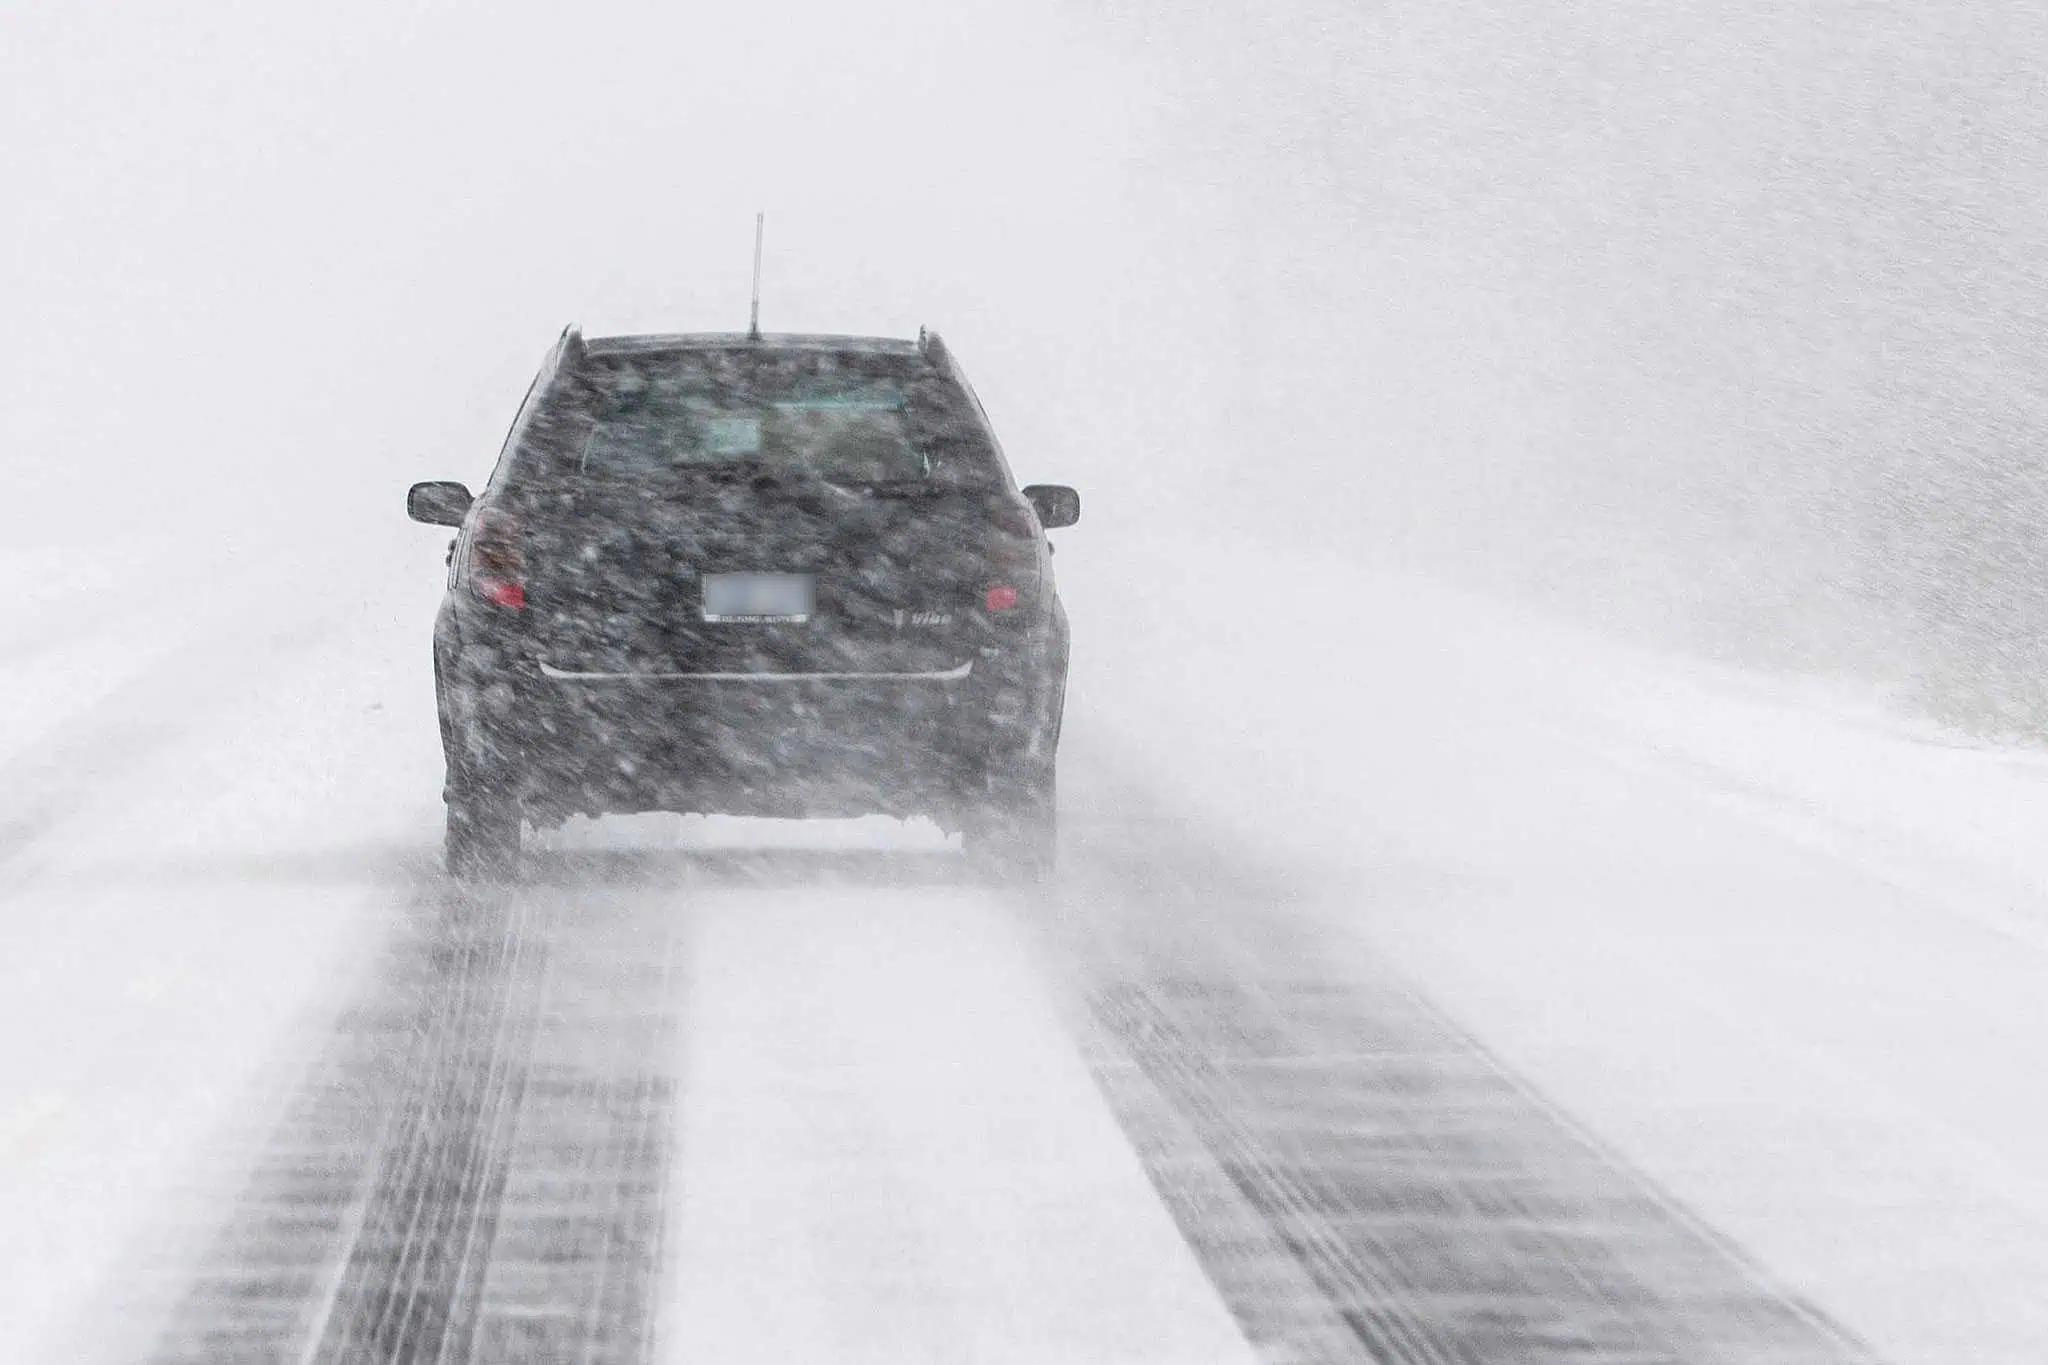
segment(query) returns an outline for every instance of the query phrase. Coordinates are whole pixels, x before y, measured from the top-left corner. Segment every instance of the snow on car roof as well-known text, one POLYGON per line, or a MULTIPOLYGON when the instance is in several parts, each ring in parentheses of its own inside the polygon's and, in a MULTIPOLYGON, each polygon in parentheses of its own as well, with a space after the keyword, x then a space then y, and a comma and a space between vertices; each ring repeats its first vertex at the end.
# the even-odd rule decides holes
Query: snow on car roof
POLYGON ((589 355, 631 354, 690 349, 715 349, 745 347, 769 350, 806 350, 911 355, 919 354, 917 342, 905 339, 819 334, 766 334, 754 339, 743 333, 685 333, 589 338, 585 343, 589 355))

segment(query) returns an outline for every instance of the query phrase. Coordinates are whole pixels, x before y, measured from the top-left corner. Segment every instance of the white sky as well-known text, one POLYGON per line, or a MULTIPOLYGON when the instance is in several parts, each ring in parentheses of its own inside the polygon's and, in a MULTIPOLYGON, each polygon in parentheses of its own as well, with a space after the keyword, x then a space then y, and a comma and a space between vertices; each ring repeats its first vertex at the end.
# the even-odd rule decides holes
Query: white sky
POLYGON ((1044 11, 968 0, 969 4, 385 7, 283 12, 267 5, 42 7, 13 15, 1 62, 7 195, 0 261, 9 308, 3 440, 17 489, 6 523, 31 535, 75 533, 47 510, 89 496, 100 524, 205 503, 283 506, 320 478, 337 511, 394 514, 410 477, 481 477, 539 355, 570 319, 594 333, 743 327, 754 209, 770 214, 763 322, 767 329, 949 334, 996 415, 1021 474, 1083 481, 1106 466, 1121 415, 1097 402, 1075 346, 1131 326, 1127 177, 1146 124, 1143 66, 1044 11))
POLYGON ((742 326, 754 209, 768 210, 767 327, 949 336, 988 403, 1020 476, 1080 484, 1094 525, 1200 513, 1363 552, 1389 548, 1577 604, 1627 596, 1638 621, 1698 620, 1718 646, 1782 635, 1819 652, 1907 604, 1916 631, 1956 620, 1958 591, 1985 617, 1958 648, 2039 634, 2048 605, 2037 541, 2048 489, 2034 471, 2048 404, 2038 361, 2048 309, 2048 11, 2032 0, 1692 4, 1630 0, 1302 0, 1296 5, 795 3, 771 6, 13 6, 0 49, 1 450, 8 464, 0 533, 48 540, 154 524, 183 535, 286 509, 311 531, 353 536, 417 477, 481 478, 540 353, 568 320, 602 332, 742 326))

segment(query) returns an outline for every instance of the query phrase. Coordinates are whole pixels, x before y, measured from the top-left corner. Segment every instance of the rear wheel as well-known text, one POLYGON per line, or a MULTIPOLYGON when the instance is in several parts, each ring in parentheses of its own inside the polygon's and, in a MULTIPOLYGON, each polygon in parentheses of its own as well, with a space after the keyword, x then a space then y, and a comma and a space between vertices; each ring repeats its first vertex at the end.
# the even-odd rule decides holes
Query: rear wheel
POLYGON ((987 789, 964 820, 963 843, 966 853, 979 866, 1002 879, 1029 882, 1045 881, 1055 870, 1057 858, 1057 772, 1051 759, 1022 758, 996 767, 989 775, 987 789))
POLYGON ((448 873, 463 880, 495 880, 510 876, 516 870, 521 850, 522 813, 517 798, 501 788, 490 787, 457 775, 450 783, 446 804, 445 856, 448 873))

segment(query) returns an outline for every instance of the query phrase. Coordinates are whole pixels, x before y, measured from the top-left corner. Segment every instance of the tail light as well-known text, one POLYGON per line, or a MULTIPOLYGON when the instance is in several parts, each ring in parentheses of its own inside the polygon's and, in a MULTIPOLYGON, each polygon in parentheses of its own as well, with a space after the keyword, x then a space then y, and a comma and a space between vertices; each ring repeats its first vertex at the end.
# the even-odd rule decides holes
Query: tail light
POLYGON ((993 508, 994 533, 991 537, 987 580, 983 597, 984 608, 991 616, 1009 613, 1029 603, 1035 597, 1040 569, 1035 515, 1029 506, 1021 502, 1003 501, 993 508))
POLYGON ((518 522, 506 512, 486 509, 478 514, 470 529, 466 568, 468 583, 475 596, 489 604, 514 610, 525 609, 526 599, 518 522))

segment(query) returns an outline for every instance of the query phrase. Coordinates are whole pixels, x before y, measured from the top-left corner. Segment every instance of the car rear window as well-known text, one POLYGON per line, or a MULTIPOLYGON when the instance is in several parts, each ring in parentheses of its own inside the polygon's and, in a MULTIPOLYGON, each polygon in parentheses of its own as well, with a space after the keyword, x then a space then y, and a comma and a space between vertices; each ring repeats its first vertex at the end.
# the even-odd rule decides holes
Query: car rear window
POLYGON ((984 429, 963 395, 916 357, 749 349, 592 356, 557 398, 548 436, 548 462, 559 473, 590 479, 645 481, 688 476, 696 470, 729 469, 846 484, 988 484, 997 472, 984 429))

